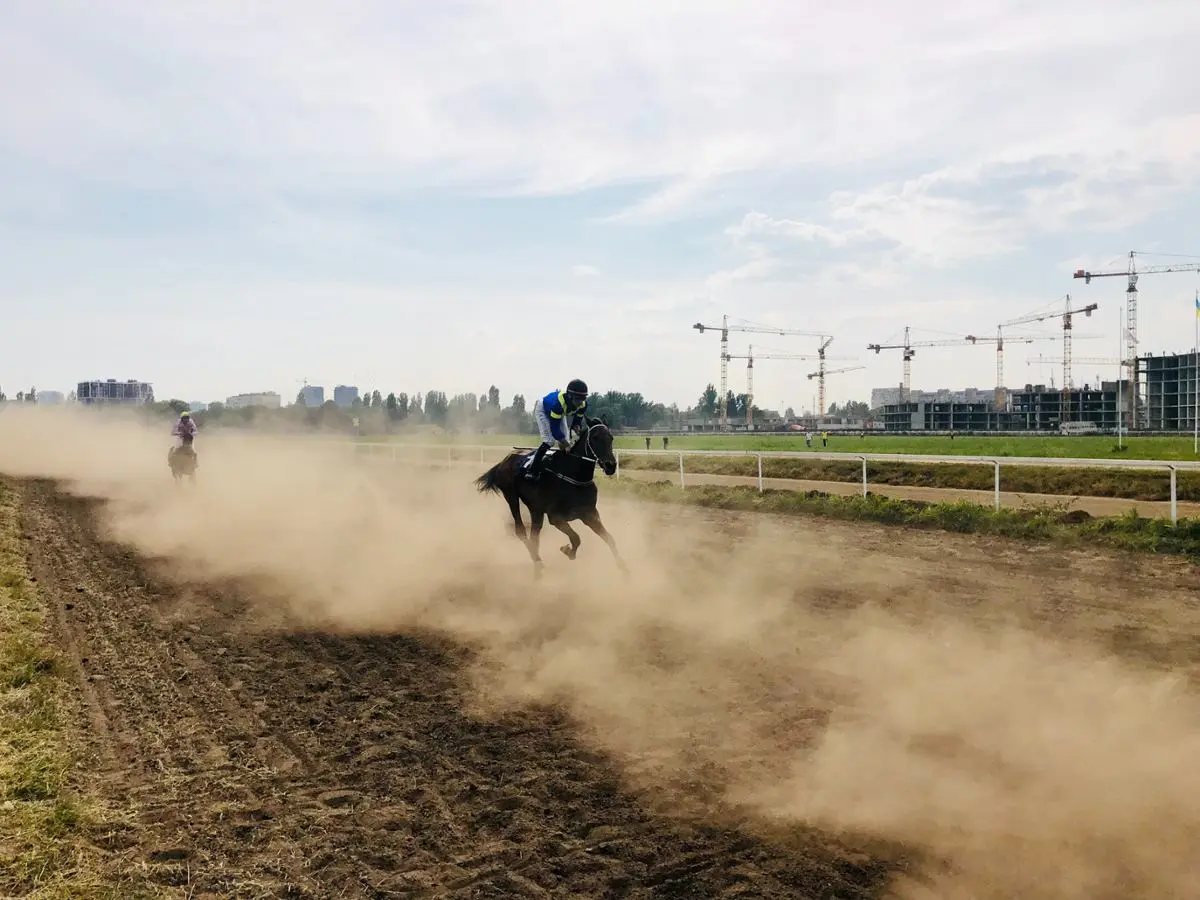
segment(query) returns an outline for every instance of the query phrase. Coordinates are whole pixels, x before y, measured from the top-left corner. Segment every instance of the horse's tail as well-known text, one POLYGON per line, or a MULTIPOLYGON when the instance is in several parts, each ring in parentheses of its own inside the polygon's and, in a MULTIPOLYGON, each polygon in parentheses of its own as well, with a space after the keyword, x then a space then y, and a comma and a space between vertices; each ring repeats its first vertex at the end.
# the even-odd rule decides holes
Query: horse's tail
POLYGON ((474 481, 478 491, 483 492, 500 492, 501 489, 496 480, 496 478, 500 466, 499 462, 474 481))
POLYGON ((500 493, 504 490, 499 482, 498 477, 502 468, 508 461, 510 457, 507 457, 498 463, 490 468, 478 478, 474 482, 479 492, 491 492, 500 493))

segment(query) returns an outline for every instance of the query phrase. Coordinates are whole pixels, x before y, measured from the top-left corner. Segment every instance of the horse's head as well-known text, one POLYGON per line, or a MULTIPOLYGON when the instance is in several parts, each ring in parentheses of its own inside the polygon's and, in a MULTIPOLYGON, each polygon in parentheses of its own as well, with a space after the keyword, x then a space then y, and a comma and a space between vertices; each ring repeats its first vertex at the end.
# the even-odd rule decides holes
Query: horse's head
POLYGON ((583 441, 585 445, 585 452, 599 463, 605 474, 610 477, 615 474, 617 467, 617 461, 613 451, 613 436, 607 422, 600 418, 587 418, 583 441))

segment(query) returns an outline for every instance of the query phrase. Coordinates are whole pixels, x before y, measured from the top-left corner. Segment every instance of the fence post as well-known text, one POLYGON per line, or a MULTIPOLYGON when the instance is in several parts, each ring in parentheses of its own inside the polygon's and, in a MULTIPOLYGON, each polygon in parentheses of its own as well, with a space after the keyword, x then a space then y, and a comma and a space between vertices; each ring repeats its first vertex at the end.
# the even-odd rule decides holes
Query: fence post
POLYGON ((757 454, 757 484, 759 492, 763 492, 763 473, 762 469, 763 463, 763 458, 761 454, 757 454))
POLYGON ((682 452, 678 453, 679 459, 679 463, 680 485, 681 489, 685 489, 684 464, 684 456, 682 452))
POLYGON ((1172 525, 1177 525, 1177 469, 1174 465, 1168 467, 1170 471, 1170 513, 1172 525))
POLYGON ((1000 472, 1001 464, 997 459, 994 463, 994 507, 998 512, 1001 508, 1000 479, 1000 472))
POLYGON ((862 462, 862 495, 865 499, 868 493, 868 461, 866 457, 860 457, 862 462))

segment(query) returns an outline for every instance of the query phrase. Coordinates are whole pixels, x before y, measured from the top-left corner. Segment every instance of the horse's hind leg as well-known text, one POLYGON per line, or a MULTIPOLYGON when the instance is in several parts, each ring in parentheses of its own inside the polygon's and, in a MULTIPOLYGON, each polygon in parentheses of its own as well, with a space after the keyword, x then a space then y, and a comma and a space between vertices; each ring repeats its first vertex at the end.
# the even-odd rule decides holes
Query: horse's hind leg
POLYGON ((527 541, 526 531, 521 514, 519 493, 514 489, 504 493, 505 498, 508 503, 514 522, 514 532, 516 537, 523 542, 527 541))
POLYGON ((576 531, 572 528, 567 520, 559 517, 549 518, 550 523, 568 537, 570 543, 559 548, 570 560, 575 560, 581 541, 580 537, 576 531))
POLYGON ((581 516, 581 521, 600 537, 609 547, 620 570, 627 573, 628 569, 618 552, 614 538, 606 529, 597 510, 593 508, 581 516))

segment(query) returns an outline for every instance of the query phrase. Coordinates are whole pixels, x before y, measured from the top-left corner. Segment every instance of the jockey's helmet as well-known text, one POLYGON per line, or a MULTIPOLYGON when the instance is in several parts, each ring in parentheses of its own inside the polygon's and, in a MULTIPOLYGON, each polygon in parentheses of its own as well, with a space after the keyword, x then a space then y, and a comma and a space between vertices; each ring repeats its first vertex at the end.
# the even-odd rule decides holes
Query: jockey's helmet
POLYGON ((588 388, 585 382, 580 379, 572 379, 568 384, 565 393, 567 398, 576 406, 580 405, 588 398, 588 388))
POLYGON ((190 418, 190 412, 187 410, 185 410, 180 413, 180 418, 185 419, 190 418))

